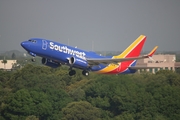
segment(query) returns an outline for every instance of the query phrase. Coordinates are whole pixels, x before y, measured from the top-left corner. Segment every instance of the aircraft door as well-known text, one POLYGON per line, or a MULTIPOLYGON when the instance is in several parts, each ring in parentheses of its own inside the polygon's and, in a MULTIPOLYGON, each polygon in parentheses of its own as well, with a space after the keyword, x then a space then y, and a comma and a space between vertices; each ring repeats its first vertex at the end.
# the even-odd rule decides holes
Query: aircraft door
POLYGON ((46 40, 42 40, 42 49, 45 50, 47 49, 48 44, 46 40))

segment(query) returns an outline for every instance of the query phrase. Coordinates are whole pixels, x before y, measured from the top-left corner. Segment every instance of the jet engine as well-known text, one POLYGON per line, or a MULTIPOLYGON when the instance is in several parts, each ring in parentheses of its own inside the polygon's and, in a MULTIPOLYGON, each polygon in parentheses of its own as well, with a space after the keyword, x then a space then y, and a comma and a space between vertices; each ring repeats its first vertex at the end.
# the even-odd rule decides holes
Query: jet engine
POLYGON ((82 59, 77 58, 77 59, 74 57, 72 57, 67 60, 69 60, 69 64, 75 66, 82 68, 84 68, 88 67, 88 65, 87 61, 86 61, 82 59))
POLYGON ((60 63, 50 59, 44 58, 42 58, 42 64, 43 64, 50 67, 55 68, 60 67, 62 65, 60 63))

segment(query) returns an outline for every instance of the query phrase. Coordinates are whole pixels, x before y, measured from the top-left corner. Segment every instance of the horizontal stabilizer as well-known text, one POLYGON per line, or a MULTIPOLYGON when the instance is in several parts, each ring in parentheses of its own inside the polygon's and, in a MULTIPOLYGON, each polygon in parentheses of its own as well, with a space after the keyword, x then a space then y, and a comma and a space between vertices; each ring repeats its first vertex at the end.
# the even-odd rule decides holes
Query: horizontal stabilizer
POLYGON ((133 67, 129 67, 127 68, 135 70, 140 69, 145 69, 158 68, 162 68, 160 67, 141 67, 131 66, 133 67))

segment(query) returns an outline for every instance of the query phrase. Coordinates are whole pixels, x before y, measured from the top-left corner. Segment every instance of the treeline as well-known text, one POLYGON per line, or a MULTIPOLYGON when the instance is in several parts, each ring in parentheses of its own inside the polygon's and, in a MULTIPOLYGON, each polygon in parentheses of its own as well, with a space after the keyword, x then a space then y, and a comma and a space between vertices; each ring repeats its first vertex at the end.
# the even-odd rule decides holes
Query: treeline
POLYGON ((77 70, 77 74, 71 78, 68 74, 68 69, 63 67, 56 69, 52 69, 48 67, 28 64, 21 69, 11 72, 0 71, 0 120, 179 120, 180 116, 180 74, 166 70, 157 72, 156 74, 147 73, 127 75, 101 75, 92 73, 87 77, 81 76, 81 71, 77 70))

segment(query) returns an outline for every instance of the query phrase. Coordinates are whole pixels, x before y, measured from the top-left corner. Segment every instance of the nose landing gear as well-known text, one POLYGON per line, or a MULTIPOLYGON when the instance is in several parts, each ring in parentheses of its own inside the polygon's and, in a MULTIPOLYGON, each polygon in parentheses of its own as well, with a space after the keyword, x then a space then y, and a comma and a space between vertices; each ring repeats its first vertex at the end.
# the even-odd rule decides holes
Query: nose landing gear
POLYGON ((31 60, 33 62, 35 62, 36 61, 34 56, 31 60))
POLYGON ((29 52, 30 55, 34 57, 30 60, 33 62, 37 61, 35 60, 36 54, 32 52, 29 52))

